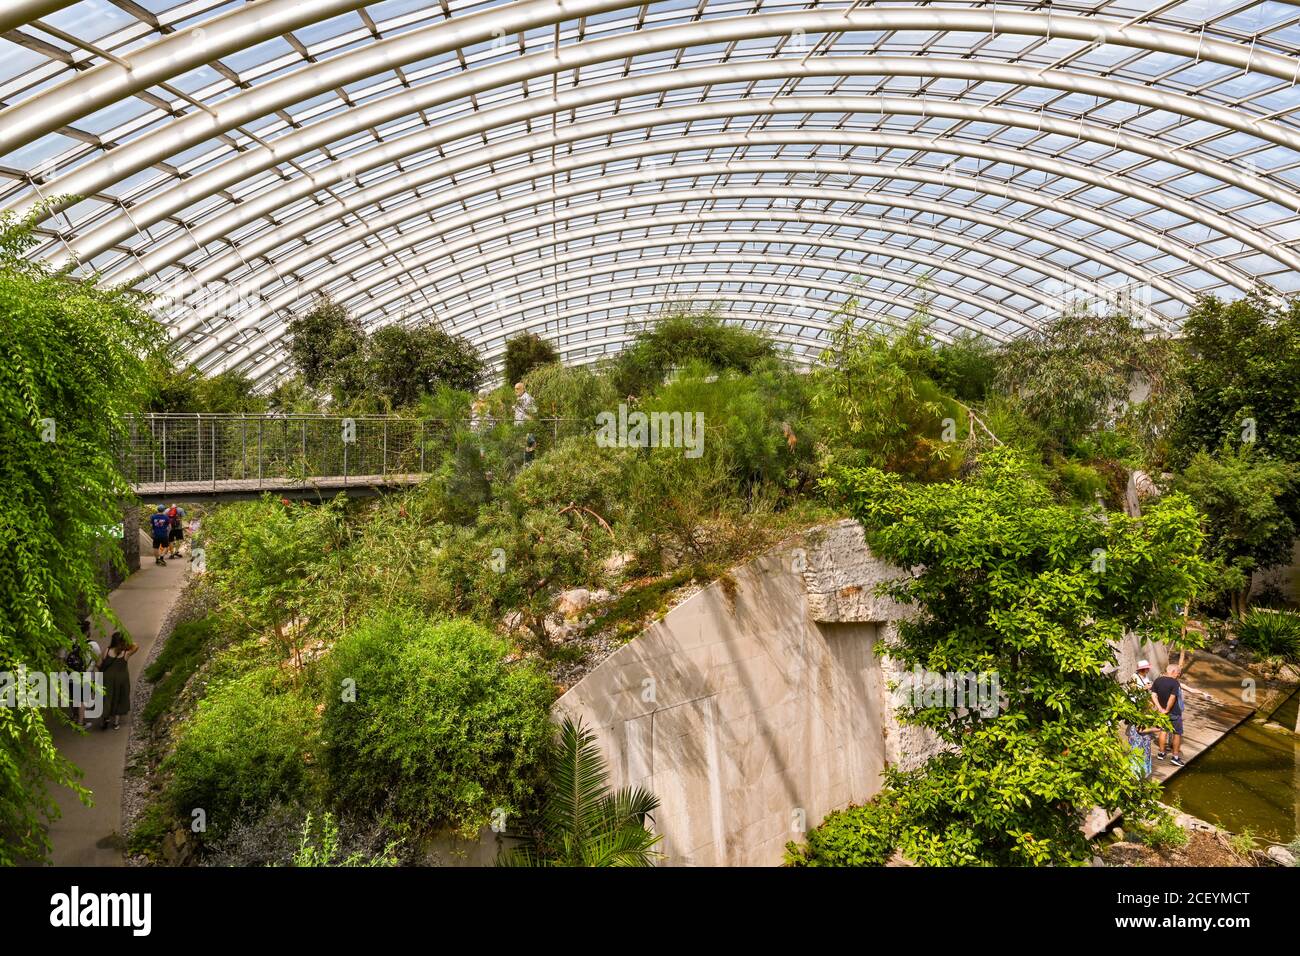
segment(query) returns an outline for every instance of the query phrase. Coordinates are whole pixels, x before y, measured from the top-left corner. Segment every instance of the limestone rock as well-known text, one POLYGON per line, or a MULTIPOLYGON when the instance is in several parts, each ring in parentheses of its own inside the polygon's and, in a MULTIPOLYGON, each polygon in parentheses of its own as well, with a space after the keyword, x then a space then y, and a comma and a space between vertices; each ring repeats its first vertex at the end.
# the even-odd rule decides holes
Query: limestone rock
POLYGON ((1296 857, 1288 848, 1278 845, 1272 845, 1266 850, 1266 854, 1269 859, 1278 864, 1283 866, 1294 867, 1298 865, 1296 857))
POLYGON ((555 607, 556 612, 566 619, 571 619, 576 617, 592 603, 592 592, 585 588, 575 588, 565 591, 560 594, 555 607))

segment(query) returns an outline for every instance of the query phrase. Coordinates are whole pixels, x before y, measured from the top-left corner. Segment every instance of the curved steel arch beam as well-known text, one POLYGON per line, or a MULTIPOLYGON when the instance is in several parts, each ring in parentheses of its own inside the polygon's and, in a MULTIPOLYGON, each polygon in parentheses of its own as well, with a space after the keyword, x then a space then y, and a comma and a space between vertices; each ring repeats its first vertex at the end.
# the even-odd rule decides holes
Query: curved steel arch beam
MULTIPOLYGON (((633 231, 680 222, 725 221, 772 221, 826 225, 892 233, 977 252, 1101 297, 1109 293, 1105 287, 1038 258, 1023 255, 999 245, 973 240, 962 234, 900 222, 803 210, 791 211, 769 207, 740 207, 735 209, 705 210, 682 216, 655 214, 564 232, 564 242, 612 231, 633 231)), ((637 196, 570 207, 529 221, 536 228, 613 211, 712 198, 769 198, 772 190, 748 189, 704 190, 669 192, 658 204, 650 201, 653 197, 637 196)), ((444 253, 449 259, 462 250, 515 233, 519 224, 513 221, 461 237, 443 246, 444 253)), ((218 316, 221 305, 192 310, 193 316, 173 326, 178 338, 218 316)), ((880 254, 904 260, 944 264, 950 261, 917 253, 914 249, 879 245, 880 254)), ((553 244, 549 237, 522 244, 506 245, 490 251, 502 257, 553 244)), ((1032 286, 981 273, 981 279, 1033 298, 1038 294, 1032 286)), ((301 298, 296 290, 287 290, 265 300, 269 314, 301 298)), ((818 236, 798 232, 783 236, 781 241, 791 243, 837 245, 818 236)), ((457 275, 476 266, 478 262, 455 262, 444 274, 457 275)), ((814 187, 804 187, 800 198, 826 198, 824 191, 814 187)), ((261 285, 251 286, 237 283, 241 297, 260 293, 261 285)), ((1086 256, 1086 247, 1066 241, 1058 247, 1086 256)), ((960 207, 937 207, 945 217, 956 216, 960 207)), ((1153 326, 1165 327, 1165 318, 1153 315, 1148 319, 1153 326)), ((1033 228, 1022 226, 1018 233, 1032 238, 1038 235, 1033 228)), ((1193 296, 1178 289, 1185 304, 1194 302, 1193 296)), ((748 230, 735 236, 740 240, 754 234, 748 230)), ((426 279, 436 284, 444 272, 426 279)))
MULTIPOLYGON (((477 311, 472 301, 444 312, 438 309, 450 299, 472 295, 475 290, 555 265, 586 261, 595 257, 642 249, 748 242, 787 243, 793 241, 780 233, 768 232, 729 236, 716 234, 695 236, 661 235, 625 240, 602 247, 585 247, 552 257, 534 260, 505 269, 490 270, 485 275, 458 283, 422 304, 421 308, 438 316, 439 321, 455 323, 458 316, 477 311)), ((714 253, 728 262, 760 262, 764 264, 790 265, 796 268, 866 275, 904 284, 914 282, 916 276, 834 258, 748 253, 714 253)), ((1036 323, 1021 314, 1006 311, 999 303, 986 297, 944 287, 936 291, 1026 327, 1035 327, 1036 323)), ((363 323, 389 303, 408 294, 401 288, 384 293, 351 313, 363 323)), ((558 279, 542 277, 538 282, 519 285, 490 298, 498 303, 497 310, 512 307, 499 301, 505 297, 556 284, 558 279)), ((876 255, 883 247, 840 240, 822 245, 876 255)), ((642 260, 623 260, 620 265, 629 271, 660 264, 661 256, 642 260)), ((937 266, 943 270, 990 282, 974 268, 937 266)), ((1050 296, 1021 288, 1010 290, 1037 300, 1044 305, 1053 304, 1050 296)), ((572 277, 583 277, 584 272, 564 273, 563 282, 572 277)), ((694 216, 681 216, 681 222, 699 221, 694 216)), ((737 275, 737 281, 748 280, 748 275, 737 275)), ((781 283, 780 276, 765 281, 781 283)), ((478 264, 466 264, 458 273, 478 264)), ((550 242, 542 241, 537 245, 544 248, 550 242)), ((994 338, 1005 339, 1000 335, 990 333, 994 338)))
POLYGON ((81 0, 7 0, 5 8, 0 11, 0 33, 6 32, 62 9, 76 4, 81 0))
MULTIPOLYGON (((544 329, 548 324, 580 315, 602 315, 619 308, 642 306, 661 309, 666 301, 662 293, 609 300, 598 305, 584 304, 554 313, 521 320, 497 333, 507 337, 518 332, 544 329)), ((777 314, 766 320, 761 313, 737 312, 744 320, 773 325, 793 325, 803 328, 832 332, 839 328, 840 323, 787 314, 777 314)), ((748 292, 728 293, 724 298, 733 302, 749 302, 760 305, 783 304, 793 308, 814 309, 814 303, 808 300, 772 294, 764 295, 748 292)), ((282 354, 278 361, 253 370, 252 378, 258 385, 279 373, 289 362, 287 351, 281 347, 282 354)), ((606 329, 621 324, 646 321, 623 318, 618 320, 568 326, 563 334, 581 331, 586 328, 606 329)), ((822 338, 769 334, 775 340, 810 348, 826 341, 822 338)), ((570 342, 556 348, 562 355, 593 343, 570 342)), ((902 324, 890 317, 873 316, 869 319, 898 329, 902 324)), ((828 303, 820 311, 834 315, 842 303, 828 303)), ((485 351, 485 358, 503 354, 503 345, 485 351)), ((198 368, 205 374, 217 369, 219 360, 198 368)), ((242 369, 240 363, 251 357, 223 365, 224 369, 242 369)), ((933 331, 934 336, 941 341, 950 342, 952 337, 933 331)), ((606 341, 629 341, 635 335, 626 335, 606 341)), ((710 306, 711 311, 728 312, 724 309, 714 309, 710 306)))
MULTIPOLYGON (((737 264, 788 266, 802 269, 859 274, 906 285, 912 276, 846 262, 810 261, 802 257, 742 251, 717 253, 712 256, 692 255, 648 257, 634 262, 616 261, 565 272, 560 279, 543 277, 513 286, 509 295, 515 296, 579 279, 585 279, 613 272, 636 272, 644 268, 699 264, 737 264)), ((439 314, 432 303, 420 308, 438 315, 439 319, 462 334, 475 332, 484 324, 478 320, 478 308, 470 302, 439 314), (464 316, 471 316, 467 325, 460 322, 464 316)), ((1009 321, 1025 325, 1024 318, 983 297, 944 287, 936 290, 938 294, 952 298, 1009 321)), ((754 282, 759 284, 783 285, 794 280, 788 275, 771 275, 750 272, 730 274, 714 281, 754 282)), ((944 315, 954 324, 1004 342, 1007 336, 963 316, 944 315)), ((380 296, 359 316, 365 325, 369 317, 382 309, 386 301, 401 296, 402 290, 398 289, 380 296)), ((625 244, 625 248, 661 248, 678 243, 656 237, 625 244)), ((457 292, 468 292, 494 282, 492 275, 459 286, 457 292)), ((576 261, 590 256, 573 255, 556 258, 557 263, 576 261)), ((521 301, 501 307, 523 309, 528 303, 521 301)), ((833 283, 835 290, 858 288, 844 283, 833 283)), ((821 288, 821 278, 813 280, 815 288, 821 288)))
MULTIPOLYGON (((719 233, 655 235, 597 246, 567 247, 573 241, 603 235, 609 231, 607 224, 563 233, 560 240, 566 247, 566 254, 534 259, 504 268, 492 268, 492 263, 556 245, 550 237, 542 237, 524 244, 500 246, 480 261, 457 263, 435 274, 422 276, 423 283, 438 290, 424 305, 441 317, 438 306, 462 295, 469 295, 484 284, 495 284, 556 264, 574 262, 644 248, 742 243, 805 245, 905 260, 974 279, 1052 307, 1058 300, 1025 284, 960 263, 914 251, 902 252, 898 248, 835 237, 807 236, 776 231, 751 230, 734 234, 719 233), (484 276, 446 286, 441 281, 480 268, 487 270, 484 276)), ((692 225, 708 221, 734 222, 735 216, 713 213, 659 216, 645 225, 657 229, 670 225, 692 225)), ((810 268, 869 273, 868 267, 836 258, 825 259, 812 255, 797 257, 810 268)), ((365 322, 369 315, 392 299, 386 296, 366 303, 365 310, 352 312, 355 317, 365 322)), ((914 274, 878 269, 871 274, 905 283, 915 279, 914 274)), ((1037 324, 1026 317, 1017 315, 1014 321, 1031 328, 1037 324)), ((754 214, 752 218, 766 221, 767 217, 754 214)), ((348 308, 348 299, 339 302, 348 308)))
MULTIPOLYGON (((513 101, 368 148, 351 157, 267 191, 271 209, 374 167, 468 136, 547 115, 646 93, 763 79, 827 75, 875 75, 881 67, 865 58, 821 58, 802 63, 789 59, 679 69, 570 89, 556 96, 546 95, 513 101)), ((275 140, 270 149, 255 148, 173 186, 106 219, 69 243, 71 252, 57 252, 53 263, 59 267, 74 256, 88 261, 140 230, 264 171, 307 148, 318 148, 366 127, 363 107, 275 140)), ((1045 85, 1056 79, 1062 89, 1077 91, 1095 87, 1096 96, 1134 101, 1212 122, 1300 150, 1300 133, 1270 122, 1256 122, 1240 113, 1183 96, 1114 81, 1094 83, 1075 74, 1031 70, 1023 67, 991 67, 971 61, 900 58, 911 61, 910 71, 923 70, 922 75, 963 75, 995 77, 1015 74, 1018 82, 1045 85)), ((910 98, 898 100, 892 112, 944 116, 939 106, 924 99, 910 98)), ((248 221, 263 204, 242 203, 230 229, 248 221)), ((978 108, 962 104, 961 117, 985 120, 978 108)), ((74 185, 54 182, 47 191, 68 192, 74 185)), ((905 62, 896 68, 908 72, 905 62)))
MULTIPOLYGON (((824 109, 828 104, 818 100, 834 100, 834 106, 847 110, 872 104, 886 111, 890 102, 860 97, 787 97, 766 101, 737 101, 621 114, 611 119, 574 125, 536 143, 528 136, 437 163, 409 175, 395 189, 387 180, 347 197, 341 210, 328 206, 241 242, 238 250, 214 256, 176 284, 174 295, 183 296, 206 282, 314 229, 326 221, 352 215, 360 220, 359 224, 313 240, 311 249, 261 268, 263 285, 278 278, 277 273, 294 271, 305 253, 315 259, 362 237, 422 215, 440 195, 427 203, 407 204, 377 216, 360 216, 359 209, 431 181, 556 144, 620 133, 630 130, 703 119, 824 109)), ((752 133, 735 132, 725 146, 750 143, 809 143, 870 146, 895 145, 913 149, 933 139, 910 134, 860 132, 851 130, 766 130, 752 133)), ((154 270, 173 264, 179 251, 166 245, 121 271, 107 273, 110 279, 131 284, 154 270)), ((960 140, 946 140, 944 152, 1010 162, 1008 149, 960 140)), ((1122 146, 1174 164, 1185 163, 1184 155, 1125 137, 1122 146)), ((1016 110, 980 110, 981 121, 1030 126, 1037 125, 1016 110)), ((582 160, 566 158, 563 170, 610 161, 609 146, 581 153, 582 160)), ((186 231, 186 245, 201 241, 211 230, 202 225, 186 231)), ((1075 133, 1075 125, 1052 121, 1042 124, 1048 132, 1075 133)), ((1014 160, 1018 166, 1027 154, 1016 150, 1014 160)), ((1209 169, 1209 174, 1231 173, 1224 163, 1224 170, 1209 169)), ((646 145, 638 155, 660 152, 646 145)), ((469 194, 459 188, 450 202, 469 194)), ((1275 202, 1292 196, 1268 196, 1275 202)))
MULTIPOLYGON (((811 280, 796 276, 731 275, 723 274, 693 274, 682 276, 648 276, 643 278, 575 289, 566 289, 554 295, 516 304, 516 311, 527 311, 548 305, 626 288, 657 287, 667 285, 714 283, 744 283, 769 284, 826 290, 914 309, 916 302, 866 287, 858 287, 821 279, 811 280)), ((758 264, 779 258, 730 252, 720 264, 717 256, 662 257, 654 261, 660 265, 727 265, 734 262, 750 262, 758 264)), ((263 334, 254 337, 217 365, 206 367, 221 371, 265 347, 269 336, 263 334)), ((934 314, 956 325, 995 339, 1006 338, 976 321, 944 311, 932 310, 934 314)), ((567 273, 567 281, 628 270, 630 264, 614 262, 567 273)), ((463 326, 447 325, 448 331, 474 339, 471 333, 491 320, 472 315, 474 320, 463 326)), ((520 291, 557 285, 556 280, 545 279, 516 288, 520 291)), ((216 351, 213 347, 199 356, 199 361, 216 351)), ((472 313, 472 309, 462 309, 458 314, 472 313)), ((376 329, 386 323, 378 322, 371 325, 376 329)), ((718 293, 718 298, 728 298, 727 293, 718 293)), ((1015 318, 1007 313, 1004 318, 1015 318)))
MULTIPOLYGON (((742 160, 692 164, 640 171, 597 181, 581 181, 553 191, 525 194, 486 208, 476 208, 463 215, 467 222, 483 221, 490 207, 496 216, 511 208, 531 208, 564 196, 591 193, 593 185, 601 189, 620 184, 644 183, 651 180, 717 175, 721 173, 804 172, 842 172, 855 175, 882 176, 967 189, 1058 211, 1068 209, 1075 219, 1089 222, 1146 244, 1190 263, 1245 291, 1252 287, 1252 281, 1210 262, 1202 262, 1195 252, 1142 228, 1099 211, 1072 203, 1052 202, 1053 197, 1001 183, 912 169, 846 161, 757 161, 742 160)), ((344 274, 346 270, 337 267, 324 271, 302 285, 308 293, 344 274)), ((408 268, 441 256, 443 251, 436 249, 402 263, 402 268, 408 268)), ((240 320, 230 334, 247 326, 249 320, 240 320)), ((357 287, 362 290, 374 284, 368 279, 357 287)), ((219 337, 212 347, 218 347, 228 336, 219 337)), ((533 178, 542 175, 536 167, 532 167, 533 178)))
MULTIPOLYGON (((1070 38, 1162 51, 1239 66, 1294 81, 1300 61, 1184 32, 1049 14, 945 9, 870 8, 705 19, 682 25, 644 30, 517 58, 432 84, 426 89, 404 90, 380 102, 348 110, 345 116, 318 124, 322 131, 336 129, 339 136, 487 89, 529 78, 666 49, 743 40, 755 36, 907 29, 970 30, 1070 38)), ((554 3, 549 0, 516 3, 451 20, 380 41, 317 63, 212 104, 210 112, 194 113, 126 145, 51 184, 51 195, 91 195, 112 183, 228 130, 327 91, 401 65, 497 36, 518 32, 517 23, 537 24, 536 9, 552 5, 560 21, 633 4, 594 0, 554 3), (111 179, 97 178, 90 167, 107 162, 111 179), (485 32, 476 21, 489 17, 494 26, 485 32), (497 11, 519 14, 516 18, 505 17, 497 11)), ((0 113, 0 154, 20 146, 31 119, 49 121, 43 116, 22 117, 15 113, 33 106, 26 101, 0 113)), ((197 29, 214 48, 243 11, 236 11, 197 29)), ((1077 84, 1097 84, 1108 99, 1121 81, 1094 79, 1075 74, 1077 84)), ((115 64, 105 64, 70 82, 93 88, 86 80, 101 73, 127 72, 115 64)), ((183 42, 173 36, 137 52, 131 62, 154 59, 153 48, 183 42)), ((266 6, 290 4, 289 11, 278 11, 282 20, 293 15, 292 0, 264 0, 266 6)), ((46 95, 64 105, 67 82, 46 95)), ((260 39, 284 32, 274 27, 260 39)), ((101 94, 112 85, 103 83, 94 92, 101 94)), ((1231 121, 1233 111, 1217 108, 1231 121)), ((49 129, 69 121, 65 116, 49 129)))
MULTIPOLYGON (((0 111, 0 154, 7 153, 117 101, 219 58, 297 29, 367 5, 371 0, 260 0, 172 34, 120 57, 121 62, 106 62, 0 111)), ((419 33, 432 44, 421 56, 429 56, 555 22, 629 6, 628 0, 521 0, 443 21, 419 33)), ((373 62, 396 66, 412 60, 393 59, 396 43, 381 49, 381 41, 369 45, 373 62)), ((308 71, 333 62, 328 60, 294 72, 284 79, 302 83, 308 71)), ((333 81, 340 85, 370 74, 364 73, 333 81)))

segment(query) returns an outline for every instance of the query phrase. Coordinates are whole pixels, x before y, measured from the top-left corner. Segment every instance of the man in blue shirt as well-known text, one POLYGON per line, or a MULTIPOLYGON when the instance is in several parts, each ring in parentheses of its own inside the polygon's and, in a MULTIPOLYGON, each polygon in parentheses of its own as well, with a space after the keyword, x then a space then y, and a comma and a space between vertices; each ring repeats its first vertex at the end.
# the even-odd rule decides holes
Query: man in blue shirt
POLYGON ((150 516, 150 521, 152 532, 152 543, 156 552, 155 565, 165 565, 164 551, 169 545, 172 523, 171 519, 166 513, 164 505, 158 504, 155 513, 150 516))

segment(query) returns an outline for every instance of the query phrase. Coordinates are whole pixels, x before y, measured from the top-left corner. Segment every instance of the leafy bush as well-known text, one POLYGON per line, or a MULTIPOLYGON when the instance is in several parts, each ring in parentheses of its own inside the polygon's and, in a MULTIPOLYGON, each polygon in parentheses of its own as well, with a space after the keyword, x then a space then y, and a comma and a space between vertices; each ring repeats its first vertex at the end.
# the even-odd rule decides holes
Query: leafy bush
POLYGON ((1169 339, 1146 337, 1143 327, 1122 309, 1098 314, 1082 307, 1068 310, 1003 347, 999 370, 999 386, 1018 399, 1027 416, 1044 430, 1059 450, 1070 451, 1079 441, 1113 421, 1125 416, 1149 448, 1153 449, 1170 427, 1181 399, 1177 383, 1178 351, 1169 339), (1149 394, 1143 402, 1131 402, 1131 388, 1137 378, 1146 383, 1149 394))
POLYGON ((275 803, 305 800, 313 788, 309 759, 316 749, 318 722, 313 702, 280 685, 277 670, 263 668, 222 684, 211 686, 192 718, 183 725, 174 751, 162 762, 161 771, 169 776, 165 797, 172 812, 188 826, 196 808, 206 813, 207 839, 220 839, 237 820, 255 817, 275 803))
POLYGON ((787 844, 785 861, 787 866, 802 867, 876 867, 885 865, 891 857, 898 838, 898 819, 890 799, 890 792, 886 791, 864 806, 852 806, 830 813, 818 827, 808 832, 805 845, 787 844))
MULTIPOLYGON (((142 360, 161 334, 142 309, 142 299, 127 291, 112 291, 53 272, 23 256, 35 243, 30 220, 20 224, 0 216, 0 467, 0 670, 54 670, 59 651, 70 646, 80 616, 109 612, 101 584, 101 566, 110 560, 122 569, 119 542, 123 502, 131 494, 114 457, 115 437, 123 431, 123 416, 143 406, 148 377, 142 360)), ((89 794, 75 782, 75 771, 54 745, 45 713, 37 709, 5 707, 0 708, 0 865, 42 857, 48 848, 46 823, 59 813, 49 787, 69 786, 85 800, 89 794)))
POLYGON ((1300 663, 1300 614, 1282 610, 1269 610, 1253 607, 1236 625, 1236 633, 1239 640, 1253 652, 1263 657, 1277 657, 1292 663, 1300 663))
POLYGON ((660 386, 670 371, 692 362, 702 362, 714 371, 734 370, 747 373, 763 360, 777 356, 774 344, 762 335, 724 322, 713 313, 680 311, 668 315, 637 336, 633 344, 620 354, 614 364, 612 375, 619 397, 643 396, 660 386))
POLYGON ((503 502, 483 509, 474 528, 458 528, 446 539, 438 570, 453 597, 455 610, 471 613, 489 624, 512 612, 518 615, 518 621, 530 632, 539 651, 550 650, 546 623, 556 591, 566 587, 597 586, 600 582, 599 558, 611 546, 603 530, 593 527, 582 528, 554 510, 540 509, 518 512, 503 502))
POLYGON ((1253 830, 1249 827, 1245 827, 1239 832, 1230 836, 1228 841, 1231 848, 1237 855, 1248 859, 1252 857, 1253 852, 1256 848, 1257 838, 1253 830))
POLYGON ((331 600, 331 591, 325 584, 331 577, 331 561, 337 569, 346 530, 342 521, 343 498, 326 505, 293 504, 266 497, 258 501, 237 503, 213 512, 204 522, 202 536, 210 585, 229 602, 230 609, 255 628, 270 628, 286 654, 298 655, 297 636, 289 627, 314 604, 331 600))
POLYGON ((1300 354, 1300 301, 1291 298, 1281 307, 1257 292, 1228 303, 1211 296, 1200 299, 1181 324, 1188 358, 1183 374, 1188 402, 1177 423, 1174 441, 1180 463, 1188 462, 1197 451, 1213 451, 1227 442, 1253 441, 1262 452, 1288 462, 1300 461, 1300 354))
POLYGON ((390 611, 365 619, 338 641, 329 657, 327 685, 330 689, 324 713, 325 764, 333 800, 341 807, 388 816, 399 828, 425 834, 449 826, 471 836, 488 822, 494 807, 516 814, 536 788, 550 731, 547 716, 553 693, 547 681, 531 665, 506 663, 510 645, 483 628, 464 619, 433 623, 406 612, 390 611))
POLYGON ((342 847, 339 827, 333 815, 327 812, 317 819, 309 812, 303 823, 299 845, 291 860, 294 867, 391 867, 399 864, 395 853, 397 843, 390 843, 377 855, 369 856, 359 851, 345 852, 342 847))
POLYGON ((636 406, 638 410, 651 414, 661 413, 704 416, 703 456, 721 455, 729 464, 737 491, 752 483, 767 481, 779 486, 797 486, 812 468, 816 434, 808 417, 807 377, 790 371, 771 358, 757 362, 746 375, 732 370, 716 372, 706 363, 698 360, 686 363, 672 381, 636 406))
POLYGON ((1214 455, 1197 451, 1174 487, 1188 495, 1205 516, 1211 554, 1225 567, 1224 583, 1233 589, 1233 609, 1238 615, 1245 609, 1252 572, 1288 561, 1297 530, 1294 516, 1296 499, 1300 496, 1300 465, 1278 461, 1247 447, 1225 447, 1214 455))
POLYGON ((555 349, 548 341, 533 333, 523 333, 507 341, 504 359, 504 384, 509 387, 523 380, 528 373, 535 369, 548 364, 558 362, 559 356, 555 349))
POLYGON ((1134 824, 1131 828, 1132 837, 1138 842, 1158 850, 1179 848, 1187 845, 1190 838, 1186 829, 1178 823, 1170 813, 1158 810, 1149 820, 1134 824))
POLYGON ((161 716, 171 711, 178 697, 190 679, 203 663, 215 642, 229 625, 220 616, 210 615, 195 620, 183 621, 175 627, 158 656, 145 670, 144 675, 147 681, 155 685, 147 703, 141 712, 141 717, 146 723, 153 724, 161 716))
POLYGON ((584 429, 590 430, 598 413, 615 407, 619 399, 610 377, 596 372, 586 366, 566 366, 554 362, 541 365, 528 373, 523 379, 527 390, 537 405, 537 418, 564 419, 581 424, 584 429))
POLYGON ((1113 644, 1131 630, 1147 640, 1169 641, 1181 636, 1181 608, 1211 572, 1199 555, 1203 540, 1192 505, 1177 494, 1158 501, 1138 521, 1117 513, 1100 523, 1088 510, 1053 503, 1046 489, 1032 481, 1015 452, 1000 449, 981 455, 976 473, 967 482, 912 486, 876 469, 844 469, 833 478, 865 529, 872 551, 899 567, 921 569, 887 588, 893 598, 918 609, 885 652, 904 669, 999 675, 1006 703, 993 715, 936 706, 898 711, 901 722, 928 728, 950 747, 910 773, 888 768, 885 775, 899 823, 898 849, 921 865, 1041 865, 1079 862, 1090 853, 1079 826, 1092 806, 1105 806, 1140 818, 1155 809, 1156 784, 1133 775, 1117 723, 1144 721, 1143 709, 1102 669, 1114 661, 1113 644))
POLYGON ((867 326, 857 326, 847 319, 835 333, 832 346, 824 352, 813 379, 813 404, 822 422, 821 429, 827 459, 841 464, 864 464, 929 480, 951 477, 957 471, 963 452, 955 439, 970 429, 967 412, 939 390, 923 371, 932 360, 930 338, 919 321, 888 335, 867 326), (953 426, 951 435, 945 435, 949 424, 953 426))
POLYGON ((997 376, 999 355, 996 344, 987 337, 972 333, 955 337, 951 343, 936 343, 924 368, 929 377, 944 391, 967 403, 983 402, 990 394, 997 376))

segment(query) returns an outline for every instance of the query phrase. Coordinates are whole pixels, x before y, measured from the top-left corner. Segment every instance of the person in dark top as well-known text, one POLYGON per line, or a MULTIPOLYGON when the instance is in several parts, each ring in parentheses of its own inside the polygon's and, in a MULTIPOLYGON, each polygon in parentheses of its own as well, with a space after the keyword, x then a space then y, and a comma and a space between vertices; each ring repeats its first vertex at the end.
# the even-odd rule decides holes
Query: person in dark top
POLYGON ((537 440, 533 434, 529 433, 526 438, 524 460, 526 465, 534 460, 537 448, 537 440))
POLYGON ((155 564, 160 565, 165 565, 164 551, 169 547, 172 525, 171 518, 167 515, 164 505, 158 504, 155 513, 150 516, 150 521, 152 533, 152 543, 156 553, 155 564))
MULTIPOLYGON (((1156 678, 1152 685, 1151 692, 1152 700, 1157 710, 1169 716, 1173 727, 1171 763, 1177 766, 1185 766, 1180 754, 1183 730, 1183 693, 1179 678, 1181 672, 1177 664, 1170 663, 1166 669, 1166 674, 1156 678)), ((1161 729, 1158 734, 1158 748, 1157 759, 1165 760, 1167 732, 1161 729)))
POLYGON ((131 681, 127 660, 140 649, 120 632, 113 632, 109 647, 99 663, 103 676, 107 707, 104 715, 102 728, 108 731, 110 718, 112 729, 120 729, 120 717, 130 712, 130 699, 131 681))

